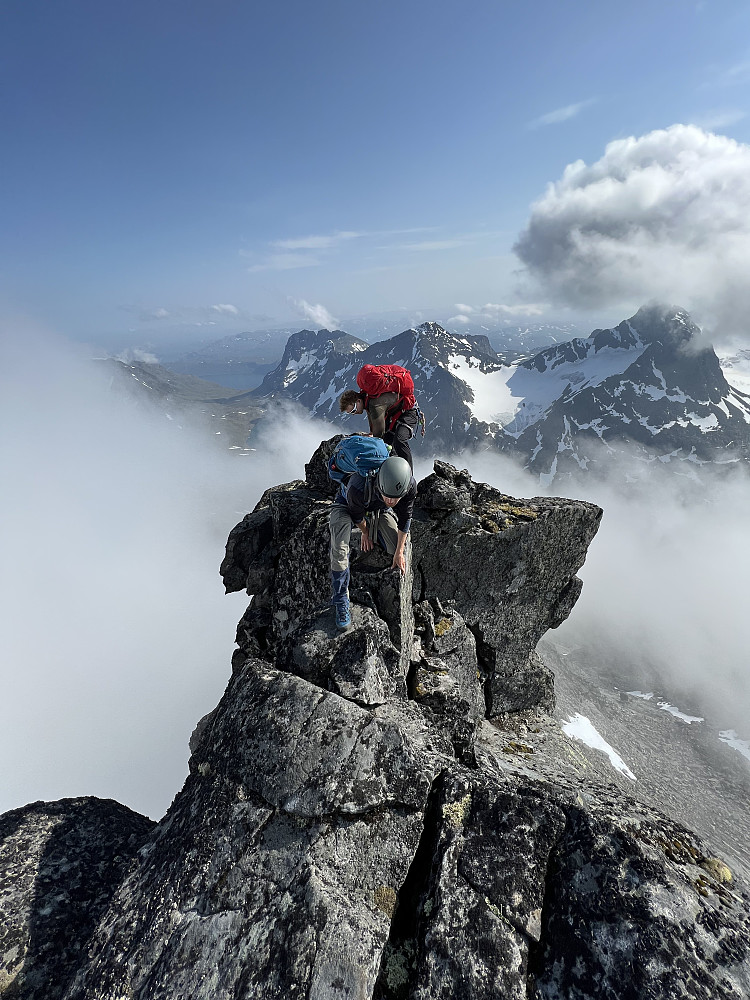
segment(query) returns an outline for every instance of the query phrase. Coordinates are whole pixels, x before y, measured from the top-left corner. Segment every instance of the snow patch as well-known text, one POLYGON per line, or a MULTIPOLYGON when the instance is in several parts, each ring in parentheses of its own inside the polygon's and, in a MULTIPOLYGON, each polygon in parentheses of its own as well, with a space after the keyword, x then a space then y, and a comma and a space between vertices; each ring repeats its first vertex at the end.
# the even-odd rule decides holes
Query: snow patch
POLYGON ((733 730, 726 730, 719 733, 719 740, 730 746, 739 752, 750 762, 750 742, 739 739, 738 734, 733 730))
POLYGON ((656 703, 660 709, 668 712, 675 717, 689 724, 695 722, 700 723, 705 720, 701 717, 694 717, 682 712, 676 707, 671 705, 665 701, 660 701, 656 703))
POLYGON ((616 751, 605 741, 587 717, 576 712, 570 720, 562 725, 562 729, 567 735, 584 743, 590 747, 604 752, 609 758, 612 765, 617 771, 634 781, 636 777, 616 751))

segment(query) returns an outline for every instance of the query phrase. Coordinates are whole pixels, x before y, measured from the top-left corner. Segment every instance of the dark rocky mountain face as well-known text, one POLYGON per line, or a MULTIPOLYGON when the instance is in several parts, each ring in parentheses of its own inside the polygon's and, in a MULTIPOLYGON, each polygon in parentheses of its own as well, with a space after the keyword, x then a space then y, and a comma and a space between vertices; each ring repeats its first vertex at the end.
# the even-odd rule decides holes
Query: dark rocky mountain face
MULTIPOLYGON (((442 462, 419 486, 407 572, 403 577, 380 552, 353 552, 352 570, 353 627, 337 633, 327 607, 330 486, 324 467, 337 438, 320 446, 301 480, 270 489, 230 535, 221 570, 227 590, 254 594, 238 628, 231 680, 218 706, 199 722, 191 740, 190 775, 164 819, 149 832, 111 899, 104 892, 91 935, 64 970, 66 1000, 197 1000, 304 997, 314 1000, 473 998, 667 1000, 740 1000, 750 992, 750 895, 721 859, 690 831, 621 791, 626 781, 603 760, 586 762, 547 713, 554 703, 553 677, 534 651, 540 637, 568 616, 581 591, 576 574, 599 525, 601 509, 576 500, 508 497, 442 462)), ((34 871, 34 851, 5 836, 3 857, 34 871)), ((5 957, 8 993, 19 1000, 49 994, 29 991, 5 957)), ((30 879, 12 896, 0 895, 0 906, 23 906, 34 881, 30 879)), ((2 940, 9 954, 19 947, 19 931, 2 940)))
POLYGON ((699 330, 684 311, 647 307, 613 330, 598 330, 586 341, 574 341, 558 349, 548 349, 519 367, 551 374, 564 366, 568 384, 540 418, 524 425, 523 418, 503 427, 504 434, 513 436, 513 443, 500 439, 501 447, 527 456, 528 466, 547 480, 568 472, 609 471, 624 449, 644 460, 685 465, 720 464, 750 458, 750 399, 728 384, 713 349, 692 347, 699 330), (598 357, 620 353, 626 366, 602 378, 586 379, 598 357), (576 358, 582 362, 580 372, 576 372, 576 358))
POLYGON ((325 395, 329 382, 328 375, 347 364, 350 355, 357 355, 367 350, 368 344, 341 331, 320 330, 316 332, 309 330, 303 330, 292 335, 287 342, 281 362, 273 371, 268 374, 256 391, 256 396, 263 397, 293 399, 322 416, 320 396, 325 395))
POLYGON ((426 415, 428 434, 423 445, 432 453, 449 453, 469 449, 497 449, 517 456, 545 482, 573 473, 608 473, 625 451, 647 463, 657 460, 687 469, 747 460, 750 455, 750 398, 728 384, 712 348, 694 348, 698 329, 683 310, 649 306, 618 326, 547 348, 527 358, 496 354, 486 336, 454 336, 432 322, 366 348, 360 340, 335 354, 328 332, 308 333, 298 345, 291 337, 285 358, 256 393, 295 400, 317 416, 339 423, 338 397, 345 388, 354 387, 356 372, 363 363, 404 365, 412 371, 419 403, 426 415))
POLYGON ((456 373, 460 368, 475 367, 478 373, 495 372, 504 367, 502 361, 492 349, 486 336, 455 337, 435 323, 427 323, 369 347, 356 340, 347 353, 335 351, 327 330, 311 335, 299 345, 290 338, 291 345, 275 372, 271 373, 255 393, 260 400, 265 397, 294 399, 317 416, 354 430, 353 418, 341 418, 338 401, 345 388, 356 388, 356 374, 363 364, 400 364, 412 371, 419 404, 426 414, 431 450, 453 450, 485 442, 491 434, 489 428, 476 422, 471 409, 472 390, 456 373))

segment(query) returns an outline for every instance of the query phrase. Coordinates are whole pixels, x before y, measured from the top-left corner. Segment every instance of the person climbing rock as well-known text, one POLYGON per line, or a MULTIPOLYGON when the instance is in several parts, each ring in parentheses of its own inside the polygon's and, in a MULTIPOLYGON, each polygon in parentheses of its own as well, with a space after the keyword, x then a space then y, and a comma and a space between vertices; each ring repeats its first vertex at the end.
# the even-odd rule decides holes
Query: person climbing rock
POLYGON ((358 390, 347 389, 339 399, 340 412, 350 414, 367 414, 371 434, 384 440, 392 449, 394 455, 404 458, 413 470, 413 459, 409 442, 419 424, 424 436, 424 422, 414 394, 414 385, 410 372, 401 366, 393 365, 364 365, 357 374, 358 390))
POLYGON ((367 476, 355 473, 340 487, 329 515, 332 598, 336 627, 346 629, 351 623, 348 588, 350 575, 349 564, 351 532, 354 524, 361 530, 361 551, 370 552, 377 543, 393 558, 392 567, 399 569, 402 574, 406 572, 406 546, 417 489, 416 481, 408 462, 400 456, 391 456, 385 460, 374 475, 367 476))

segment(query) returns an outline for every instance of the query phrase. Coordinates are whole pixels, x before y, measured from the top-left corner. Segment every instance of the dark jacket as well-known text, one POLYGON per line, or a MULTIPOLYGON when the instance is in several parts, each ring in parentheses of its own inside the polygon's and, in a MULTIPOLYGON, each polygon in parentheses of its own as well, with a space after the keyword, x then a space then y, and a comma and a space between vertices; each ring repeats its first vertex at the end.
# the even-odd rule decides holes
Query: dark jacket
POLYGON ((341 487, 335 498, 336 503, 346 506, 350 515, 355 523, 360 523, 367 512, 381 511, 391 509, 396 517, 398 529, 404 532, 409 531, 417 490, 416 479, 412 476, 407 492, 393 508, 389 508, 382 500, 376 488, 373 486, 369 502, 365 505, 365 492, 367 485, 364 477, 355 472, 349 479, 346 485, 341 487))

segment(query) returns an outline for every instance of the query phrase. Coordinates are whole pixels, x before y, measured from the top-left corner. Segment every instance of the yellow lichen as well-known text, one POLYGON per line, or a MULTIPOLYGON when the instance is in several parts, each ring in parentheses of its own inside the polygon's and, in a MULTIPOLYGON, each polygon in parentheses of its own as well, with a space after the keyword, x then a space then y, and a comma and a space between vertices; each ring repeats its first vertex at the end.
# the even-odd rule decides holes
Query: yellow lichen
POLYGON ((471 793, 467 793, 462 799, 456 802, 445 803, 442 808, 443 817, 451 828, 458 829, 462 826, 471 803, 471 793))
POLYGON ((702 859, 699 866, 703 869, 717 881, 723 884, 730 884, 732 881, 732 874, 728 866, 719 859, 714 857, 702 859))
POLYGON ((529 507, 520 506, 516 506, 509 504, 498 504, 496 508, 511 516, 535 520, 538 516, 538 512, 529 507))
POLYGON ((396 906, 397 898, 396 892, 392 887, 385 885, 378 885, 374 891, 374 902, 376 906, 390 918, 392 918, 396 906))
POLYGON ((514 741, 510 741, 506 746, 502 748, 505 753, 519 753, 528 755, 534 752, 533 748, 521 743, 514 741))
POLYGON ((441 637, 451 630, 453 623, 450 618, 444 617, 434 626, 434 632, 436 637, 441 637))

